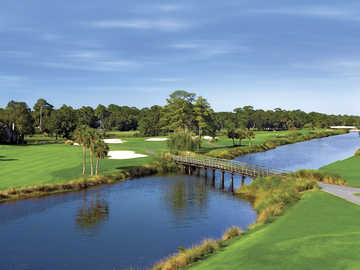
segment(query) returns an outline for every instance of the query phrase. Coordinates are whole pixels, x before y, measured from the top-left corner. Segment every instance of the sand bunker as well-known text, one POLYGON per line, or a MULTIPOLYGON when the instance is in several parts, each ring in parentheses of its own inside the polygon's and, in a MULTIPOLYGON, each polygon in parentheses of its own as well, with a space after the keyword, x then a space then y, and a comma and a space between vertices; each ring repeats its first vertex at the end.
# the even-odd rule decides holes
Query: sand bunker
POLYGON ((166 141, 169 139, 167 138, 150 138, 145 140, 146 141, 155 142, 166 141))
POLYGON ((104 142, 110 144, 120 144, 126 142, 121 140, 122 139, 104 139, 104 142))
POLYGON ((74 146, 80 146, 80 144, 78 143, 73 143, 74 146))
POLYGON ((207 140, 211 140, 214 138, 210 136, 205 136, 201 138, 203 138, 203 139, 207 140))
POLYGON ((108 155, 109 159, 116 159, 120 160, 121 159, 131 159, 138 158, 147 157, 147 155, 139 154, 137 154, 133 151, 109 151, 108 155))

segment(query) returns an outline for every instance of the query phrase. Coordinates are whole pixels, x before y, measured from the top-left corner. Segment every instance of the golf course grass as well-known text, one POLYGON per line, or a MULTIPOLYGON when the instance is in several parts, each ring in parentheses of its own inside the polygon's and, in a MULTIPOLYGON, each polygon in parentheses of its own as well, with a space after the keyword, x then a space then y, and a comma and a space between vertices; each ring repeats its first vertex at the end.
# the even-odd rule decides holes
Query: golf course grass
POLYGON ((341 176, 347 181, 347 185, 355 187, 360 187, 360 156, 354 156, 347 159, 335 162, 326 166, 322 167, 321 170, 338 173, 341 176))
MULTIPOLYGON (((67 145, 63 144, 41 144, 37 145, 28 145, 20 146, 0 145, 0 190, 6 189, 10 187, 17 187, 71 180, 82 176, 82 148, 78 146, 67 145)), ((147 155, 145 158, 140 158, 124 160, 116 160, 106 159, 101 161, 100 172, 111 172, 123 168, 143 165, 150 162, 153 155, 167 150, 167 142, 146 142, 144 138, 126 138, 125 143, 121 144, 110 144, 110 150, 128 150, 147 155)))
POLYGON ((270 270, 287 269, 316 269, 333 270, 344 269, 360 269, 360 262, 359 258, 360 246, 360 207, 341 199, 320 191, 314 191, 306 194, 301 201, 287 211, 284 216, 279 217, 275 222, 261 227, 239 238, 223 250, 187 269, 197 270, 222 269, 270 270))
MULTIPOLYGON (((0 145, 0 191, 11 187, 18 188, 24 186, 30 186, 40 184, 62 182, 72 180, 82 176, 82 148, 78 146, 65 145, 63 140, 55 144, 56 138, 39 135, 35 135, 27 138, 29 144, 20 146, 8 145, 0 145)), ((155 142, 144 141, 148 138, 134 137, 135 132, 115 132, 109 132, 111 138, 122 138, 125 142, 121 144, 110 144, 110 151, 133 151, 138 154, 144 154, 148 157, 123 160, 117 160, 105 159, 101 161, 99 173, 108 173, 129 167, 141 166, 150 163, 155 155, 164 152, 168 151, 167 141, 155 142)), ((232 140, 224 136, 219 136, 216 142, 203 141, 200 153, 204 153, 220 147, 226 148, 232 146, 232 140)), ((279 136, 287 136, 291 131, 258 131, 252 143, 254 146, 258 145, 269 139, 273 139, 279 136)), ((309 130, 298 130, 299 133, 306 134, 310 132, 309 130)), ((247 145, 246 139, 242 144, 247 145)))

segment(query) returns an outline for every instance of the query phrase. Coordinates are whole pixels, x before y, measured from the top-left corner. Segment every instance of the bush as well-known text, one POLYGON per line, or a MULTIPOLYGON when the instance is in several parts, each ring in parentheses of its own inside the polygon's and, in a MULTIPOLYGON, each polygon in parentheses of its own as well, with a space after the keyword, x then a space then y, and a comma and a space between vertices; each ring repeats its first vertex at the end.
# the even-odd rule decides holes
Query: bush
POLYGON ((239 188, 236 193, 240 196, 245 197, 253 201, 254 207, 258 214, 258 224, 264 224, 272 221, 274 217, 282 214, 287 207, 293 204, 300 199, 304 191, 305 191, 317 188, 316 182, 310 179, 302 178, 297 178, 292 175, 285 177, 277 176, 273 176, 262 178, 257 178, 250 184, 239 188))
POLYGON ((165 173, 176 172, 180 170, 180 167, 172 160, 170 152, 165 154, 161 154, 153 158, 153 160, 151 164, 151 167, 160 173, 165 173))
POLYGON ((222 237, 223 240, 228 240, 232 238, 236 237, 243 233, 241 229, 239 227, 235 226, 234 226, 230 228, 224 233, 224 235, 222 237))
POLYGON ((309 170, 301 169, 303 170, 298 170, 298 171, 291 174, 292 176, 300 178, 306 178, 315 181, 324 182, 324 183, 340 185, 344 185, 346 184, 346 180, 344 179, 339 175, 335 173, 321 171, 319 170, 309 170))
POLYGON ((201 139, 198 137, 193 137, 191 131, 187 130, 178 130, 171 134, 168 140, 168 145, 171 152, 174 153, 178 151, 194 151, 200 148, 201 143, 201 139))
POLYGON ((354 156, 360 156, 360 149, 359 149, 355 152, 354 156))

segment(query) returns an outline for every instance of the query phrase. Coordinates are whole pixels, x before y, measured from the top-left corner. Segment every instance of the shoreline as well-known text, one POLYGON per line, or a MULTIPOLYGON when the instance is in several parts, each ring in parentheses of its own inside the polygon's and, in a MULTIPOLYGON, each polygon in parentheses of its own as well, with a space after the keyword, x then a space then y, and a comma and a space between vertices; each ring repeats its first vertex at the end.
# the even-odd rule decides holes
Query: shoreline
POLYGON ((321 132, 307 135, 301 135, 294 137, 281 137, 274 139, 269 139, 265 141, 259 145, 249 146, 239 146, 223 148, 216 149, 212 150, 205 154, 205 155, 217 158, 231 159, 248 154, 264 152, 275 149, 280 146, 298 143, 308 141, 315 139, 319 139, 334 136, 348 134, 350 131, 342 130, 330 130, 321 132))
MULTIPOLYGON (((101 185, 113 184, 126 181, 130 179, 154 175, 160 171, 153 166, 149 165, 143 165, 112 173, 96 176, 75 179, 68 181, 61 181, 51 184, 42 184, 30 186, 24 186, 16 188, 10 188, 0 191, 0 203, 8 201, 26 199, 54 195, 67 192, 78 191, 101 185)), ((288 137, 268 140, 259 145, 227 148, 216 149, 204 154, 206 155, 219 158, 232 159, 238 156, 252 153, 263 152, 274 149, 280 146, 290 144, 307 141, 314 139, 318 139, 326 137, 340 135, 348 133, 348 131, 340 130, 330 130, 310 135, 304 135, 298 136, 290 141, 288 137), (220 154, 216 152, 221 151, 220 154)))

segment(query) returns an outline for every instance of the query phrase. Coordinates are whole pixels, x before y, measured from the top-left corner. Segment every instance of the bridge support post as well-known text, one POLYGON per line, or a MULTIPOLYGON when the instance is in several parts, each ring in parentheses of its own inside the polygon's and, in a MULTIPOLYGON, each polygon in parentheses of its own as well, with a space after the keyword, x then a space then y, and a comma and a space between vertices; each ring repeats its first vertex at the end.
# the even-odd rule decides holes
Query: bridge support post
POLYGON ((231 173, 231 184, 230 188, 231 192, 234 192, 234 173, 231 173))
POLYGON ((221 174, 221 189, 224 189, 224 177, 225 171, 222 171, 221 174))
POLYGON ((245 184, 245 175, 242 175, 241 184, 243 187, 245 184))
POLYGON ((204 169, 205 175, 204 174, 206 180, 208 177, 207 170, 206 166, 204 169))
POLYGON ((188 166, 188 175, 191 175, 192 173, 192 167, 190 166, 188 166))
POLYGON ((216 170, 214 169, 212 169, 212 185, 215 186, 215 174, 216 170))
POLYGON ((197 177, 200 177, 200 173, 201 169, 199 166, 197 169, 197 177))

